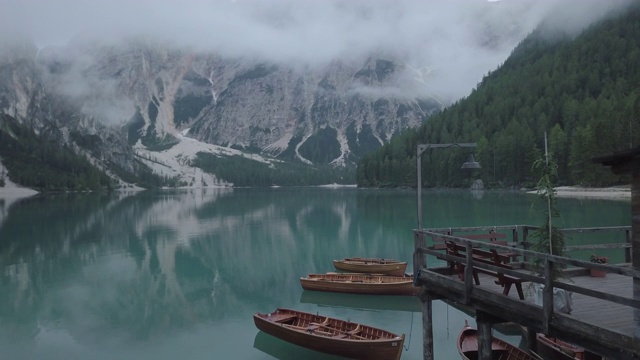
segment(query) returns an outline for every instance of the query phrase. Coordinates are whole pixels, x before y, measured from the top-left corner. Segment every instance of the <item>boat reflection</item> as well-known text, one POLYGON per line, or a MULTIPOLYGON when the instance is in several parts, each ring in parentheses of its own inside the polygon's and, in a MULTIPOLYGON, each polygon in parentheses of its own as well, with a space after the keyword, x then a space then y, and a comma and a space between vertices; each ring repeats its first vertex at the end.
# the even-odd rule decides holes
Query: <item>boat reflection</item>
POLYGON ((304 359, 308 360, 341 359, 345 359, 343 358, 307 349, 287 342, 260 331, 258 331, 254 340, 254 348, 259 350, 277 359, 284 360, 304 359))
POLYGON ((375 295, 348 294, 316 291, 310 291, 304 290, 301 295, 300 303, 316 304, 320 306, 352 308, 370 310, 398 311, 413 312, 421 312, 421 304, 418 298, 414 296, 375 295))

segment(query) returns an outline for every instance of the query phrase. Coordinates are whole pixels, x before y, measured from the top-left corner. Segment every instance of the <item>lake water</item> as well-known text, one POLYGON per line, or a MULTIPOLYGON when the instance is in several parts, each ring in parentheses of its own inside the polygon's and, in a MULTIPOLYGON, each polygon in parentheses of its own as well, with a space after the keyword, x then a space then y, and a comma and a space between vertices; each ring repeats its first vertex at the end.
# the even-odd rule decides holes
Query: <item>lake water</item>
MULTIPOLYGON (((0 359, 326 359, 331 357, 289 344, 257 331, 251 314, 286 307, 352 320, 407 335, 402 359, 422 359, 422 343, 420 301, 410 297, 384 297, 310 292, 301 290, 299 278, 309 273, 334 271, 331 260, 352 256, 379 257, 412 260, 413 228, 417 227, 415 190, 366 190, 350 188, 279 188, 275 189, 233 189, 101 194, 71 194, 40 196, 8 204, 0 199, 0 359)), ((424 191, 424 227, 446 227, 492 225, 539 224, 544 221, 538 208, 531 205, 535 196, 517 192, 424 191)), ((630 225, 630 201, 559 199, 562 218, 557 225, 564 227, 630 225)), ((440 302, 434 302, 435 352, 437 359, 458 359, 454 341, 466 318, 474 325, 474 318, 440 302)), ((506 339, 517 344, 519 336, 511 335, 506 339)))

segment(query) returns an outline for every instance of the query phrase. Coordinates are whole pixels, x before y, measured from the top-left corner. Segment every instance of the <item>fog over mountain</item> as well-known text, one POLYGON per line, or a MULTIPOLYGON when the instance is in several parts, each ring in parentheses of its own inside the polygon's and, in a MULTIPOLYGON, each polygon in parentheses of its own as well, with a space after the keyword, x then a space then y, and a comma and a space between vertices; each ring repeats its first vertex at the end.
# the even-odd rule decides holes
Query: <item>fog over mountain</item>
MULTIPOLYGON (((196 0, 182 1, 160 0, 0 0, 0 114, 41 134, 53 128, 58 143, 72 148, 105 171, 138 173, 141 161, 157 175, 197 186, 234 182, 216 172, 202 154, 214 154, 213 161, 226 156, 271 164, 289 162, 311 166, 333 166, 353 171, 359 158, 386 143, 403 130, 420 126, 428 117, 470 93, 487 73, 498 68, 520 41, 542 24, 550 36, 573 36, 598 19, 634 0, 459 0, 455 1, 381 0, 196 0)), ((257 178, 253 173, 239 178, 257 178)), ((246 164, 235 168, 253 168, 246 164)))
POLYGON ((569 30, 583 27, 611 8, 627 4, 628 0, 523 0, 485 1, 481 0, 432 1, 398 0, 343 0, 311 1, 289 0, 195 0, 186 2, 166 0, 116 0, 106 1, 84 0, 0 0, 0 27, 2 34, 31 36, 40 48, 49 45, 65 45, 74 38, 111 40, 133 35, 145 37, 200 51, 211 51, 223 56, 252 58, 269 62, 303 65, 313 65, 374 53, 386 53, 405 56, 414 69, 429 65, 429 82, 414 91, 432 93, 435 88, 440 95, 456 99, 467 94, 486 73, 499 65, 518 42, 538 24, 541 18, 553 12, 563 26, 570 26, 569 30))

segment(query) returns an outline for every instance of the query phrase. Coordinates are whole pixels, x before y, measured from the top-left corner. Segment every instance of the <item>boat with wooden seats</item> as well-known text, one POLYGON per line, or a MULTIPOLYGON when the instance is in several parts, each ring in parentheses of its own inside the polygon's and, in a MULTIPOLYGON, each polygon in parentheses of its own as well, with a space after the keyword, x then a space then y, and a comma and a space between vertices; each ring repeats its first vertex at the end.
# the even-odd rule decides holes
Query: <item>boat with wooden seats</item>
POLYGON ((308 274, 307 277, 301 277, 300 282, 303 289, 307 290, 333 292, 356 294, 383 295, 416 295, 420 287, 415 287, 413 283, 413 278, 408 276, 393 276, 378 274, 344 273, 327 273, 325 274, 308 274))
MULTIPOLYGON (((507 342, 495 337, 494 336, 491 343, 492 355, 492 359, 499 360, 539 360, 540 357, 523 350, 507 342)), ((457 341, 458 352, 463 360, 475 360, 479 358, 479 350, 478 345, 479 337, 477 329, 471 328, 465 320, 465 325, 459 335, 457 341)))
POLYGON ((404 276, 407 266, 407 262, 390 259, 353 257, 351 258, 346 258, 339 260, 333 260, 333 264, 336 269, 347 272, 378 274, 382 274, 396 276, 404 276))
POLYGON ((258 329, 279 339, 307 348, 324 353, 356 359, 368 359, 377 360, 400 359, 402 352, 405 335, 398 335, 385 330, 353 322, 290 309, 279 308, 272 313, 254 313, 254 323, 258 329))
POLYGON ((585 349, 555 338, 546 336, 543 334, 539 333, 536 334, 537 346, 537 353, 549 360, 581 360, 585 359, 585 349))

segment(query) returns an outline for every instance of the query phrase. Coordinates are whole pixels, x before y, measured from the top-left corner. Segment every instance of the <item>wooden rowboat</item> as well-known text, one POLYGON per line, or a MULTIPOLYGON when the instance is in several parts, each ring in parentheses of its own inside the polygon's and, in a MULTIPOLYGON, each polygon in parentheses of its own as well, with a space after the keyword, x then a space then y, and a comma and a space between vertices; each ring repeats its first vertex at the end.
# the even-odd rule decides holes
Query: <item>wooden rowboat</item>
POLYGON ((584 349, 575 345, 563 341, 555 338, 545 336, 544 334, 539 333, 536 335, 537 343, 537 352, 544 357, 550 360, 582 360, 585 358, 584 349))
POLYGON ((397 335, 381 329, 357 323, 289 309, 279 308, 275 311, 267 314, 259 313, 254 314, 254 323, 259 330, 285 341, 304 347, 324 353, 356 359, 370 359, 374 360, 391 359, 400 360, 405 334, 397 335))
POLYGON ((404 276, 401 277, 376 274, 344 273, 328 273, 326 274, 310 274, 306 277, 300 278, 302 288, 306 290, 321 291, 357 294, 382 295, 416 295, 419 288, 414 286, 412 277, 404 276))
POLYGON ((340 260, 333 260, 334 267, 339 270, 348 272, 391 275, 394 276, 404 276, 406 269, 408 263, 390 259, 364 258, 355 257, 353 258, 347 258, 340 260))
MULTIPOLYGON (((536 360, 541 359, 537 356, 529 353, 505 341, 494 337, 491 344, 493 359, 498 360, 536 360)), ((464 360, 474 360, 479 358, 478 342, 479 336, 477 330, 468 326, 465 320, 465 325, 459 335, 457 341, 457 345, 460 356, 464 360)))

